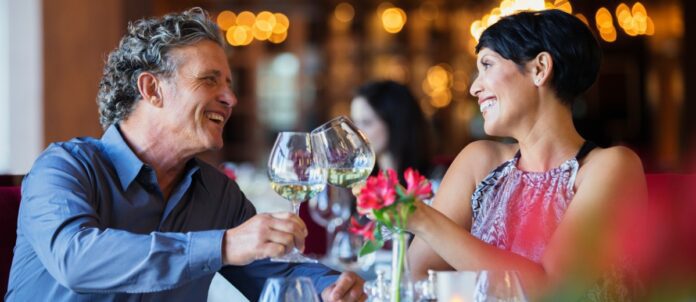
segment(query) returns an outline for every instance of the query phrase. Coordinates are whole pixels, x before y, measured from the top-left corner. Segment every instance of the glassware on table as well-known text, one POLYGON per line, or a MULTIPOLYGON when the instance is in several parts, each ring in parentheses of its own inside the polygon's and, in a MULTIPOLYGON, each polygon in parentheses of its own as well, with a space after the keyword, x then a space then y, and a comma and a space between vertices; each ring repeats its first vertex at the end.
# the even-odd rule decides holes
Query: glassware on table
MULTIPOLYGON (((337 228, 344 224, 350 218, 353 205, 351 193, 345 189, 328 187, 328 188, 309 201, 309 211, 313 220, 327 229, 328 234, 331 235, 335 232, 337 228)), ((327 242, 331 241, 330 237, 327 242)))
MULTIPOLYGON (((351 189, 357 185, 364 182, 371 172, 375 163, 375 156, 367 138, 350 119, 344 116, 339 116, 313 130, 317 150, 322 153, 323 162, 328 174, 328 183, 342 188, 351 189)), ((333 237, 336 228, 345 222, 350 217, 352 206, 352 196, 346 196, 342 198, 332 198, 327 195, 325 200, 318 198, 310 209, 315 212, 313 217, 318 216, 316 212, 329 210, 334 216, 326 224, 329 238, 333 237)), ((357 264, 348 262, 344 259, 337 258, 341 253, 330 250, 337 245, 332 243, 336 240, 329 239, 328 261, 348 269, 357 264)), ((318 222, 322 225, 321 217, 319 217, 318 222)))
POLYGON ((477 302, 522 302, 527 301, 518 276, 517 272, 513 271, 505 271, 483 270, 477 274, 473 300, 477 302))
POLYGON ((316 141, 319 146, 318 150, 323 153, 325 160, 325 164, 328 171, 328 183, 337 186, 346 188, 350 188, 364 181, 370 175, 375 163, 375 155, 365 135, 354 124, 351 120, 344 116, 340 116, 312 130, 312 134, 316 135, 316 141))
POLYGON ((414 286, 415 296, 417 297, 417 301, 424 302, 430 302, 437 301, 437 283, 436 272, 433 270, 428 270, 428 277, 415 283, 414 286))
POLYGON ((306 277, 292 277, 288 278, 268 278, 265 283, 259 299, 262 302, 274 302, 297 301, 319 302, 319 297, 310 279, 306 277))
MULTIPOLYGON (((293 212, 299 215, 299 208, 302 202, 313 197, 326 188, 327 173, 323 166, 323 156, 314 149, 311 134, 302 132, 280 132, 273 147, 268 163, 268 174, 271 186, 275 192, 292 203, 293 212)), ((296 247, 291 252, 281 257, 271 259, 272 261, 285 262, 308 262, 315 263, 319 261, 304 256, 296 247)))

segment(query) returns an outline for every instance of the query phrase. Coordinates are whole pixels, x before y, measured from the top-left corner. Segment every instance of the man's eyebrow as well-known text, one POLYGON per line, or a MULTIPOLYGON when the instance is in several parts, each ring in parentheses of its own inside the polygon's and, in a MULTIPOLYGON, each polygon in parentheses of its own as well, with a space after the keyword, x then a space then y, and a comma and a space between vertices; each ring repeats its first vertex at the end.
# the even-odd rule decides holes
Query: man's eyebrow
MULTIPOLYGON (((222 77, 222 73, 220 70, 214 69, 212 70, 207 70, 203 72, 202 72, 200 76, 206 76, 211 75, 217 77, 222 77)), ((231 84, 232 82, 231 78, 227 77, 226 76, 225 81, 226 83, 231 84)))

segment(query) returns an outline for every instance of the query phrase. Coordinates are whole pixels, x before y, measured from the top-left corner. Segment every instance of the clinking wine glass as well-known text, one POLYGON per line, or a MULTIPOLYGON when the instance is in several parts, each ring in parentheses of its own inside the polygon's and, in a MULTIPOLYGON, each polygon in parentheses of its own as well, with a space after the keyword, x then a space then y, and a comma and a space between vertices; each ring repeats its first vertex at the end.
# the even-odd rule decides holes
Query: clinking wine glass
MULTIPOLYGON (((339 116, 313 130, 317 152, 322 152, 323 163, 328 173, 328 183, 343 188, 350 189, 364 182, 371 172, 375 163, 375 155, 366 137, 351 120, 344 116, 339 116)), ((333 250, 337 246, 343 245, 331 244, 331 249, 328 254, 330 257, 339 259, 328 259, 332 262, 341 264, 346 267, 354 265, 355 260, 338 256, 344 254, 333 250)), ((327 199, 326 203, 334 207, 346 207, 346 200, 335 200, 327 199)), ((336 229, 337 225, 329 225, 329 236, 336 229)), ((347 217, 335 217, 334 222, 347 220, 347 217)), ((322 200, 317 199, 316 205, 320 206, 322 200)), ((313 211, 320 210, 320 207, 312 207, 313 211)), ((342 211, 334 211, 338 213, 345 213, 342 211)))
MULTIPOLYGON (((300 132, 279 132, 268 161, 268 174, 273 190, 292 203, 293 212, 298 215, 300 206, 302 202, 311 198, 326 188, 327 173, 323 166, 323 160, 322 155, 314 149, 310 133, 300 132)), ((281 257, 271 259, 272 261, 285 262, 306 262, 315 263, 319 261, 305 256, 295 247, 291 252, 281 257)))
POLYGON ((316 141, 319 146, 318 150, 323 153, 326 167, 328 171, 328 182, 333 185, 345 188, 350 188, 364 181, 370 175, 375 163, 375 155, 366 137, 351 120, 344 116, 340 116, 312 130, 312 134, 316 134, 316 141))

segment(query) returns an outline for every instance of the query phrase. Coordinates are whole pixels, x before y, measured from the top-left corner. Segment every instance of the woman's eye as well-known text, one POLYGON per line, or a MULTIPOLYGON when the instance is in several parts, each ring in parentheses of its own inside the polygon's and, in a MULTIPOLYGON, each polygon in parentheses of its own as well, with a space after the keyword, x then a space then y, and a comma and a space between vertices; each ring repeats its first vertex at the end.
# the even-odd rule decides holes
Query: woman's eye
POLYGON ((483 65, 484 70, 489 68, 491 65, 490 63, 486 62, 482 62, 482 67, 483 65))

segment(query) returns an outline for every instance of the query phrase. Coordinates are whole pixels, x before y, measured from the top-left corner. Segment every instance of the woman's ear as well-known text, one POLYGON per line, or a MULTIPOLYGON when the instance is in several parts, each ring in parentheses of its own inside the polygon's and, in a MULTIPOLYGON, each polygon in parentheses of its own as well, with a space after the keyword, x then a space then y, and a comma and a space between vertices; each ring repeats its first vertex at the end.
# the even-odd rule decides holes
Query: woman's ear
POLYGON ((535 86, 539 87, 545 84, 551 77, 553 69, 553 58, 549 53, 544 51, 540 53, 531 61, 532 65, 532 78, 535 86))
POLYGON ((157 76, 152 73, 148 72, 141 72, 137 79, 137 84, 140 95, 144 101, 154 106, 158 107, 162 107, 163 103, 161 94, 160 85, 161 83, 157 76))

